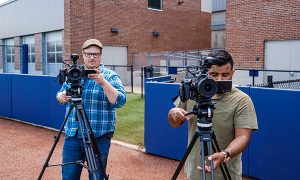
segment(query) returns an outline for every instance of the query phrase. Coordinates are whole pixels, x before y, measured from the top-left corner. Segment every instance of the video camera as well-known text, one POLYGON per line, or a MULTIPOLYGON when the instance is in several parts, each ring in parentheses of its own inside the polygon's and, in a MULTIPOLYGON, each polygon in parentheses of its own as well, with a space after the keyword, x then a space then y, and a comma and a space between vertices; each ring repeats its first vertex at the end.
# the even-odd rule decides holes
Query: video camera
MULTIPOLYGON (((211 66, 216 64, 217 58, 207 57, 201 61, 199 69, 196 73, 191 72, 188 68, 192 66, 187 67, 187 71, 189 71, 195 78, 195 82, 193 83, 191 79, 187 79, 183 80, 179 89, 179 94, 182 102, 183 102, 187 101, 190 97, 191 100, 198 101, 201 96, 202 100, 204 98, 210 98, 214 96, 214 95, 218 93, 229 92, 231 91, 232 82, 231 80, 227 81, 221 80, 223 81, 216 81, 211 78, 207 73, 208 72, 208 68, 211 68, 211 66)), ((218 57, 221 58, 223 57, 218 57)))
POLYGON ((66 61, 73 61, 71 65, 67 63, 64 64, 67 64, 70 68, 69 72, 67 69, 61 69, 57 77, 60 85, 62 85, 66 80, 66 76, 67 78, 67 83, 80 83, 81 81, 81 77, 83 77, 86 81, 88 73, 89 74, 95 74, 96 72, 92 69, 85 69, 82 67, 80 67, 77 61, 79 58, 78 54, 71 54, 70 56, 72 60, 63 60, 66 61))
POLYGON ((85 82, 88 77, 88 74, 94 74, 97 72, 93 70, 95 69, 84 69, 84 66, 80 67, 77 61, 78 58, 79 60, 79 55, 77 54, 71 54, 70 56, 72 60, 63 60, 66 61, 72 61, 72 65, 69 64, 64 62, 64 64, 68 65, 70 67, 69 71, 66 69, 61 69, 57 77, 59 83, 61 86, 64 82, 71 83, 71 88, 70 88, 66 91, 71 94, 73 100, 81 100, 81 96, 83 89, 81 81, 82 77, 83 78, 85 82))

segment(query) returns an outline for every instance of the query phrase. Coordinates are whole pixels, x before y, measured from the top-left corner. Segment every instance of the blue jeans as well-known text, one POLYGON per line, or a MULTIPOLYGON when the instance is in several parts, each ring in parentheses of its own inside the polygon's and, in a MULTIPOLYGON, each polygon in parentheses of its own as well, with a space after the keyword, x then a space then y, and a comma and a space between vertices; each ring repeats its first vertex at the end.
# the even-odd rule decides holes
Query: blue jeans
MULTIPOLYGON (((72 137, 66 136, 64 142, 63 150, 62 154, 63 158, 63 163, 76 162, 76 161, 85 159, 85 152, 83 144, 82 138, 72 137)), ((80 178, 83 166, 79 164, 70 164, 62 166, 62 179, 65 180, 79 180, 80 178)), ((101 154, 101 160, 103 164, 105 169, 106 169, 107 164, 107 160, 111 143, 111 138, 109 137, 98 137, 100 138, 95 138, 99 149, 101 154)), ((103 180, 104 176, 98 160, 99 159, 95 157, 96 162, 98 171, 97 176, 98 180, 103 180)), ((94 180, 93 176, 94 175, 89 173, 89 180, 94 180)))

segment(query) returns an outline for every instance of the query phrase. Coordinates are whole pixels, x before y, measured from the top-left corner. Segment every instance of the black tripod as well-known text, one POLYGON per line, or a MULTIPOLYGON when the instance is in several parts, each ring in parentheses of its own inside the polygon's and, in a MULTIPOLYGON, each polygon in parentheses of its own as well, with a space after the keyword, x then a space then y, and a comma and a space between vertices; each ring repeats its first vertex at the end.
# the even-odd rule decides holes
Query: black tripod
MULTIPOLYGON (((203 180, 207 179, 206 178, 205 169, 205 156, 208 156, 208 150, 207 143, 209 143, 209 147, 210 155, 211 155, 216 152, 220 152, 221 151, 217 142, 216 137, 213 130, 211 130, 212 124, 213 111, 214 107, 214 103, 212 103, 210 98, 200 98, 199 97, 200 101, 196 103, 193 110, 185 115, 193 114, 197 115, 197 125, 198 129, 196 130, 188 147, 175 172, 172 178, 172 180, 176 180, 184 164, 194 145, 198 137, 200 137, 201 149, 202 168, 202 172, 203 180)), ((231 177, 225 163, 221 163, 220 166, 221 171, 224 178, 226 180, 228 179, 231 180, 231 177)), ((212 160, 210 161, 211 165, 211 179, 214 180, 214 173, 213 162, 212 160)))
POLYGON ((97 157, 102 171, 105 178, 105 180, 109 180, 109 175, 106 174, 105 169, 102 162, 100 157, 101 155, 95 139, 94 134, 91 128, 90 122, 89 122, 82 102, 81 93, 83 89, 81 85, 76 84, 72 84, 70 89, 66 91, 72 94, 72 98, 71 99, 72 103, 70 108, 65 119, 61 128, 57 136, 55 136, 55 140, 47 159, 39 176, 38 179, 39 180, 41 179, 46 168, 46 167, 57 166, 62 166, 70 164, 79 164, 86 168, 92 175, 93 173, 94 180, 98 180, 97 177, 97 172, 99 171, 96 164, 95 156, 97 157), (85 151, 86 157, 85 159, 74 162, 73 162, 51 165, 48 164, 55 148, 59 140, 61 134, 70 114, 73 108, 77 109, 76 110, 76 115, 75 119, 80 122, 79 123, 78 122, 81 131, 82 139, 85 151), (87 135, 87 141, 84 134, 84 133, 85 131, 87 135), (87 161, 87 165, 84 164, 85 161, 87 161), (83 124, 84 127, 82 127, 82 124, 83 124), (82 122, 81 124, 80 119, 82 122))

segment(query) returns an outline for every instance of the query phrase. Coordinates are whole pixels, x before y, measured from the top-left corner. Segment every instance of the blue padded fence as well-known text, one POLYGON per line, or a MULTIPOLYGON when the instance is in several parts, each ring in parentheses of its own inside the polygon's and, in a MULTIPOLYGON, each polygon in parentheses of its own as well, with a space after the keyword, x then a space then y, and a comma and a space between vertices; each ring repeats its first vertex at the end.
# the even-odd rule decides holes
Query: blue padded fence
POLYGON ((65 106, 61 105, 56 99, 56 93, 61 87, 57 81, 53 82, 57 77, 45 76, 26 75, 16 74, 0 74, 0 80, 4 86, 0 90, 0 99, 2 100, 0 104, 0 115, 3 116, 41 125, 50 127, 60 129, 64 120, 65 110, 65 106))
MULTIPOLYGON (((243 169, 243 174, 253 177, 266 180, 283 180, 300 179, 300 173, 297 168, 300 162, 300 158, 296 155, 300 145, 297 140, 300 136, 299 126, 300 128, 300 118, 298 110, 299 109, 300 91, 285 90, 245 87, 237 87, 246 93, 249 94, 254 104, 258 120, 258 126, 259 130, 253 132, 248 148, 242 153, 243 169)), ((172 99, 176 95, 180 84, 168 83, 160 83, 148 82, 145 86, 145 140, 146 152, 175 159, 180 160, 187 148, 187 124, 185 123, 180 128, 173 128, 168 124, 167 116, 170 109, 174 107, 172 99)))
POLYGON ((145 142, 146 152, 175 159, 180 159, 183 155, 185 151, 187 143, 187 138, 188 134, 187 123, 185 123, 181 126, 175 129, 170 126, 168 122, 167 117, 169 110, 174 107, 173 103, 171 99, 175 96, 179 86, 178 84, 170 83, 171 84, 163 83, 146 83, 145 90, 145 137, 144 135, 145 142))
POLYGON ((0 93, 0 97, 1 101, 0 106, 0 115, 8 117, 12 117, 12 84, 11 86, 12 75, 10 74, 0 74, 0 80, 1 84, 0 93))
POLYGON ((169 75, 167 76, 162 76, 149 78, 145 78, 145 83, 148 82, 160 82, 167 81, 171 80, 171 76, 169 75))
POLYGON ((259 130, 253 133, 250 143, 249 152, 249 175, 262 179, 283 180, 287 180, 300 179, 299 165, 300 161, 297 151, 300 147, 299 139, 300 135, 299 127, 300 127, 299 105, 300 95, 300 91, 271 89, 257 88, 250 88, 250 95, 254 103, 258 119, 259 130))
MULTIPOLYGON (((237 87, 251 96, 257 114, 259 130, 252 133, 252 136, 248 147, 243 153, 243 174, 261 179, 283 180, 300 179, 300 173, 298 170, 300 159, 297 154, 300 144, 298 140, 300 133, 299 129, 300 125, 299 108, 300 91, 242 87, 237 87)), ((58 103, 55 96, 60 87, 57 81, 53 82, 56 78, 51 76, 42 76, 11 74, 0 74, 1 87, 0 90, 0 115, 59 129, 63 123, 65 111, 65 106, 58 103)), ((168 123, 167 116, 170 109, 174 107, 172 99, 176 95, 180 84, 170 83, 159 83, 149 82, 145 84, 145 140, 146 152, 162 156, 180 160, 187 148, 187 140, 188 132, 187 123, 184 123, 181 127, 173 128, 168 123)))

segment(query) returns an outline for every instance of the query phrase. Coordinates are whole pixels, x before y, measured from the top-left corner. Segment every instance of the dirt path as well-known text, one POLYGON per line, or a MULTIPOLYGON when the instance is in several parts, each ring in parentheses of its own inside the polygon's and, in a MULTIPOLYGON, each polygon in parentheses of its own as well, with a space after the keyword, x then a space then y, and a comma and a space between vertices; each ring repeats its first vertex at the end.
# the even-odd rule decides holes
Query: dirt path
MULTIPOLYGON (((0 180, 30 180, 37 179, 54 142, 54 136, 58 134, 58 132, 18 122, 6 119, 0 118, 0 180)), ((166 180, 171 178, 179 163, 179 161, 149 154, 136 150, 124 147, 116 144, 112 144, 108 160, 107 174, 110 174, 110 180, 166 180)), ((61 166, 57 167, 47 167, 42 179, 52 180, 61 179, 61 166)), ((61 156, 64 137, 62 136, 56 147, 49 164, 57 164, 61 163, 61 156)), ((88 179, 88 174, 86 169, 84 169, 81 179, 85 180, 88 179)), ((181 172, 178 178, 178 180, 186 179, 185 173, 181 172)))

